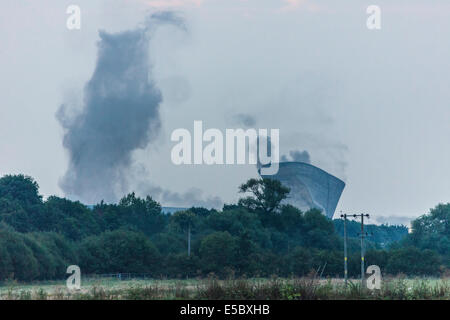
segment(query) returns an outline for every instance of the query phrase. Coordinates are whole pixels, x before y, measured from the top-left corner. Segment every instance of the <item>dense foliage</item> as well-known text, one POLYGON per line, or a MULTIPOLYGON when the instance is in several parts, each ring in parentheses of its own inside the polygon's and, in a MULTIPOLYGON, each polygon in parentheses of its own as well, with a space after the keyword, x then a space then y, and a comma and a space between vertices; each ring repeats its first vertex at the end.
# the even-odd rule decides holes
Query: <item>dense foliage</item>
MULTIPOLYGON (((0 179, 0 280, 16 279, 25 281, 64 278, 67 265, 78 264, 83 273, 148 273, 155 277, 183 277, 205 276, 211 273, 224 277, 233 274, 237 276, 303 276, 315 270, 326 276, 343 276, 343 243, 341 235, 341 222, 327 219, 317 208, 304 212, 290 205, 280 205, 290 190, 271 180, 250 180, 239 188, 244 196, 237 204, 225 205, 221 211, 195 208, 169 215, 162 212, 160 205, 149 196, 142 200, 133 193, 126 196, 117 204, 100 203, 90 208, 81 203, 52 196, 44 201, 38 192, 38 185, 32 178, 21 175, 12 176, 8 175, 0 179), (191 250, 188 255, 188 242, 191 250)), ((449 266, 450 247, 449 230, 450 204, 438 206, 412 223, 413 232, 407 235, 405 226, 369 226, 374 235, 367 243, 366 264, 378 264, 384 274, 437 275, 449 266)), ((360 269, 360 245, 355 235, 359 224, 349 222, 349 271, 351 276, 358 276, 360 269)))

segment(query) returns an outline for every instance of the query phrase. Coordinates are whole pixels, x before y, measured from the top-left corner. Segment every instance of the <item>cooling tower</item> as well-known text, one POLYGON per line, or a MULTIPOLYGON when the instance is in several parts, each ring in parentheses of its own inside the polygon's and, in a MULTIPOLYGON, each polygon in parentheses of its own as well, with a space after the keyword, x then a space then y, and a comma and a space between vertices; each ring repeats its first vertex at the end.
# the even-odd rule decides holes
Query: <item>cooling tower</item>
POLYGON ((291 189, 287 199, 283 203, 292 205, 303 211, 313 208, 319 208, 327 217, 332 218, 334 214, 338 201, 346 184, 341 180, 321 169, 309 164, 301 162, 281 162, 279 165, 279 170, 277 174, 273 175, 260 175, 264 178, 278 179, 284 185, 291 189))

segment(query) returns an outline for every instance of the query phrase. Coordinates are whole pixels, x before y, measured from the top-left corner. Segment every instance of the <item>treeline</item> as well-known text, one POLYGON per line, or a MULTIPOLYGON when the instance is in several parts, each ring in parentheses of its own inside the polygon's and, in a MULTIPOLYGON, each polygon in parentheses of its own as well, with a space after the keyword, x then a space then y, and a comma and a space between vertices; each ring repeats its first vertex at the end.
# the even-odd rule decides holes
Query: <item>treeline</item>
MULTIPOLYGON (((80 203, 52 196, 44 201, 38 191, 38 185, 32 178, 21 175, 0 178, 0 280, 15 279, 24 281, 65 278, 67 265, 78 264, 84 274, 113 273, 149 273, 156 277, 189 277, 206 276, 211 273, 224 277, 231 275, 253 277, 305 275, 313 270, 325 276, 343 276, 343 241, 333 222, 315 209, 303 212, 294 207, 280 204, 290 191, 277 181, 251 179, 240 187, 243 197, 237 204, 225 205, 221 211, 195 208, 169 215, 162 212, 159 204, 150 197, 140 198, 133 193, 126 196, 117 204, 99 203, 91 209, 80 203)), ((384 274, 437 275, 449 266, 448 224, 450 213, 450 205, 440 205, 428 214, 413 222, 414 232, 388 246, 372 241, 367 243, 366 264, 378 264, 384 274)), ((360 271, 359 241, 355 238, 349 238, 349 274, 357 277, 360 271)), ((385 225, 383 241, 389 238, 385 225)), ((403 229, 395 227, 393 232, 399 234, 403 229)))
MULTIPOLYGON (((403 225, 388 225, 384 224, 380 225, 367 224, 367 219, 365 222, 364 231, 368 233, 368 238, 367 236, 366 241, 373 242, 383 248, 387 248, 391 243, 401 241, 408 233, 408 228, 403 225)), ((361 226, 360 222, 353 220, 347 219, 347 236, 350 238, 359 238, 359 234, 361 233, 361 226)), ((344 221, 340 219, 333 220, 336 232, 343 237, 344 235, 344 221)))

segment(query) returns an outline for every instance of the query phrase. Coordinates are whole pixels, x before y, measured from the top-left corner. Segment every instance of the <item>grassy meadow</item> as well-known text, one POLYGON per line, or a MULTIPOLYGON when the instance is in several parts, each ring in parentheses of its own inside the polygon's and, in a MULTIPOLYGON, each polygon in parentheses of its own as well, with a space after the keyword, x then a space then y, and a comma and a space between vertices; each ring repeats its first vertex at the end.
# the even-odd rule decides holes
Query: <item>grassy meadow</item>
POLYGON ((300 278, 238 279, 219 280, 212 277, 207 279, 169 280, 139 280, 97 279, 83 279, 80 290, 71 291, 66 288, 64 281, 43 282, 26 284, 14 282, 5 282, 0 285, 0 299, 6 300, 149 300, 193 299, 204 300, 238 299, 251 300, 255 299, 262 300, 272 299, 279 300, 357 300, 361 299, 392 300, 426 300, 433 299, 450 300, 450 278, 418 278, 414 279, 402 277, 388 278, 383 279, 381 290, 369 290, 361 287, 359 279, 352 279, 346 288, 342 279, 318 279, 311 277, 300 278))

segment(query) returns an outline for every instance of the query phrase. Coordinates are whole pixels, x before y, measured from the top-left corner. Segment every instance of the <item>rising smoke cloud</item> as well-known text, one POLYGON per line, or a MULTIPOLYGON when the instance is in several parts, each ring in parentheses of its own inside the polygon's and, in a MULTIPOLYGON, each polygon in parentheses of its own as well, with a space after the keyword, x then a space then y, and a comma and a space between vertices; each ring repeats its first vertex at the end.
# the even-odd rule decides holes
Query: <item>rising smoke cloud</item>
POLYGON ((245 127, 246 128, 254 128, 256 125, 256 121, 255 117, 249 114, 243 113, 233 114, 231 121, 234 124, 241 125, 245 127))
POLYGON ((139 195, 145 195, 149 194, 160 202, 165 204, 165 206, 182 207, 200 207, 220 209, 224 204, 220 197, 214 196, 205 197, 201 189, 196 188, 192 188, 187 191, 183 193, 180 193, 167 190, 160 187, 145 183, 140 186, 138 190, 140 190, 139 195))
POLYGON ((289 153, 289 155, 282 155, 281 157, 281 161, 284 162, 291 161, 309 163, 307 164, 311 164, 311 160, 310 155, 306 150, 301 151, 297 150, 291 150, 289 153))
POLYGON ((162 24, 171 24, 186 29, 183 20, 171 12, 161 12, 149 16, 144 24, 135 29, 114 34, 103 31, 99 31, 98 56, 94 73, 84 88, 83 104, 79 113, 74 116, 70 101, 61 106, 56 115, 65 132, 63 143, 69 155, 69 165, 66 173, 60 182, 60 186, 68 197, 90 203, 102 200, 113 202, 117 200, 117 196, 126 190, 127 172, 132 163, 132 154, 135 150, 145 148, 159 133, 161 126, 159 110, 162 99, 162 94, 153 79, 152 68, 149 58, 149 41, 157 27, 162 24))

